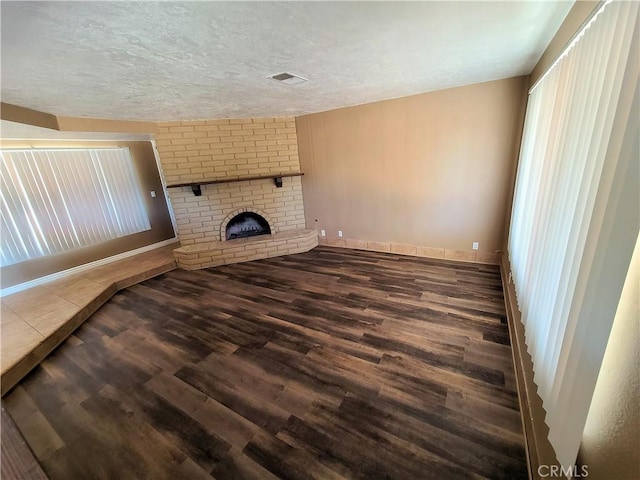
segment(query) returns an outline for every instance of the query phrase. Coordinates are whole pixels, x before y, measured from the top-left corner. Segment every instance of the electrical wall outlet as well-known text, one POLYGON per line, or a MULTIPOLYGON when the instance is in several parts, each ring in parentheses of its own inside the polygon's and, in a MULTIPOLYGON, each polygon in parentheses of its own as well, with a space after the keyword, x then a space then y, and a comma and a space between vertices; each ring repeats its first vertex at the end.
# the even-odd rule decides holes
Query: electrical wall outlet
POLYGON ((321 229, 320 233, 321 237, 325 237, 326 235, 326 231, 323 229, 321 229))
POLYGON ((343 233, 342 230, 339 230, 338 233, 338 237, 341 237, 339 238, 343 237, 343 233))
POLYGON ((154 191, 150 191, 150 196, 153 198, 157 197, 156 196, 156 192, 154 191))
POLYGON ((473 242, 472 247, 473 250, 478 250, 479 248, 479 242, 473 242))

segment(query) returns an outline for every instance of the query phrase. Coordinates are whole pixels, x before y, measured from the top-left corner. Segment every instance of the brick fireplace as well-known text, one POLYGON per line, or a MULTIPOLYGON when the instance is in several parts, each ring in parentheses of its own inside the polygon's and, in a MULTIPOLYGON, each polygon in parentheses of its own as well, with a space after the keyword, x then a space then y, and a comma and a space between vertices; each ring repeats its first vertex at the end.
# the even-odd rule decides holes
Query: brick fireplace
MULTIPOLYGON (((190 187, 168 188, 169 194, 176 220, 181 247, 173 251, 181 268, 193 269, 306 251, 317 245, 317 231, 305 229, 305 222, 301 181, 299 177, 283 177, 279 188, 271 178, 228 183, 202 184, 200 196, 196 196, 190 187), (266 219, 271 234, 227 240, 224 229, 234 216, 242 212, 254 212, 266 219)), ((294 118, 208 120, 160 123, 156 143, 163 172, 167 184, 220 180, 232 180, 249 177, 296 173, 300 171, 294 118)))

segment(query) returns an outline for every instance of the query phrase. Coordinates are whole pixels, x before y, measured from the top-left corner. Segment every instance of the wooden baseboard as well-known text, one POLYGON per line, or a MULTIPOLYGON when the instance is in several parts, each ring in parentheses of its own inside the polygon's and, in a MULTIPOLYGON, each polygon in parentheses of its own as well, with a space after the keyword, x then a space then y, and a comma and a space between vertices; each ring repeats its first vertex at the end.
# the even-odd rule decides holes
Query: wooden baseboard
POLYGON ((546 413, 542 404, 542 400, 537 393, 537 386, 534 381, 533 363, 525 342, 524 327, 521 320, 521 314, 518 308, 514 285, 511 279, 511 269, 507 254, 504 253, 500 266, 510 338, 512 347, 514 366, 525 439, 529 478, 533 480, 543 480, 543 475, 549 472, 548 466, 559 465, 555 452, 548 439, 548 428, 545 422, 546 413))

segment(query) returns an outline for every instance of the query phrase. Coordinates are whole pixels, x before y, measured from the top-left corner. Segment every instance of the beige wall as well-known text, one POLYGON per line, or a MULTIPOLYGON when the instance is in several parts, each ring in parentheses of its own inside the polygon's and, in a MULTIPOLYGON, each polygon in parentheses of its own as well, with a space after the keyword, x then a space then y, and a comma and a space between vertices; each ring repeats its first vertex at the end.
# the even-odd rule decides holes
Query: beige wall
POLYGON ((630 267, 627 275, 591 404, 580 447, 579 463, 588 467, 589 477, 595 480, 604 480, 608 479, 629 480, 640 478, 640 460, 637 455, 640 450, 640 418, 638 402, 640 398, 640 376, 638 372, 640 359, 640 237, 638 237, 630 267))
MULTIPOLYGON (((168 185, 199 181, 227 179, 282 173, 299 172, 298 148, 294 118, 254 118, 256 119, 206 120, 160 123, 156 141, 164 175, 168 185)), ((170 199, 176 219, 179 239, 183 246, 206 241, 220 240, 220 226, 229 214, 241 208, 256 209, 265 214, 275 227, 275 233, 305 227, 302 192, 300 177, 283 178, 283 187, 276 188, 272 179, 266 179, 224 184, 202 185, 202 196, 195 196, 190 187, 168 188, 170 199)))
POLYGON ((518 77, 309 115, 296 118, 301 168, 304 173, 303 186, 306 220, 310 228, 325 229, 330 240, 342 229, 345 238, 363 241, 386 242, 435 248, 439 251, 468 252, 471 256, 472 241, 480 242, 480 252, 491 253, 501 248, 506 207, 510 204, 509 189, 522 126, 522 111, 527 77, 518 77))
POLYGON ((1 270, 1 287, 5 288, 88 263, 173 238, 174 233, 167 203, 163 194, 162 184, 151 142, 81 142, 59 141, 19 141, 3 140, 2 144, 3 148, 26 148, 37 147, 45 148, 78 147, 87 147, 91 148, 120 146, 129 148, 140 180, 152 229, 123 237, 97 245, 4 267, 1 270), (153 199, 149 193, 152 189, 158 194, 153 199))
POLYGON ((22 107, 1 102, 0 105, 0 119, 50 129, 56 131, 81 132, 110 132, 121 133, 125 132, 130 134, 153 133, 157 131, 157 124, 152 122, 133 121, 59 116, 22 107))

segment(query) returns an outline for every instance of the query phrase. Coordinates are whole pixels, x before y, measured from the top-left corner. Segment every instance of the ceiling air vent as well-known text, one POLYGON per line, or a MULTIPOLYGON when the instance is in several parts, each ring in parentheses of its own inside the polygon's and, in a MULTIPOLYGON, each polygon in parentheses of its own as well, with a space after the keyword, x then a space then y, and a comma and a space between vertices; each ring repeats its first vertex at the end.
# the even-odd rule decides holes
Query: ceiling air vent
POLYGON ((283 83, 290 85, 294 85, 302 83, 309 81, 302 77, 289 73, 284 72, 284 73, 275 74, 268 77, 269 78, 277 81, 283 83))

